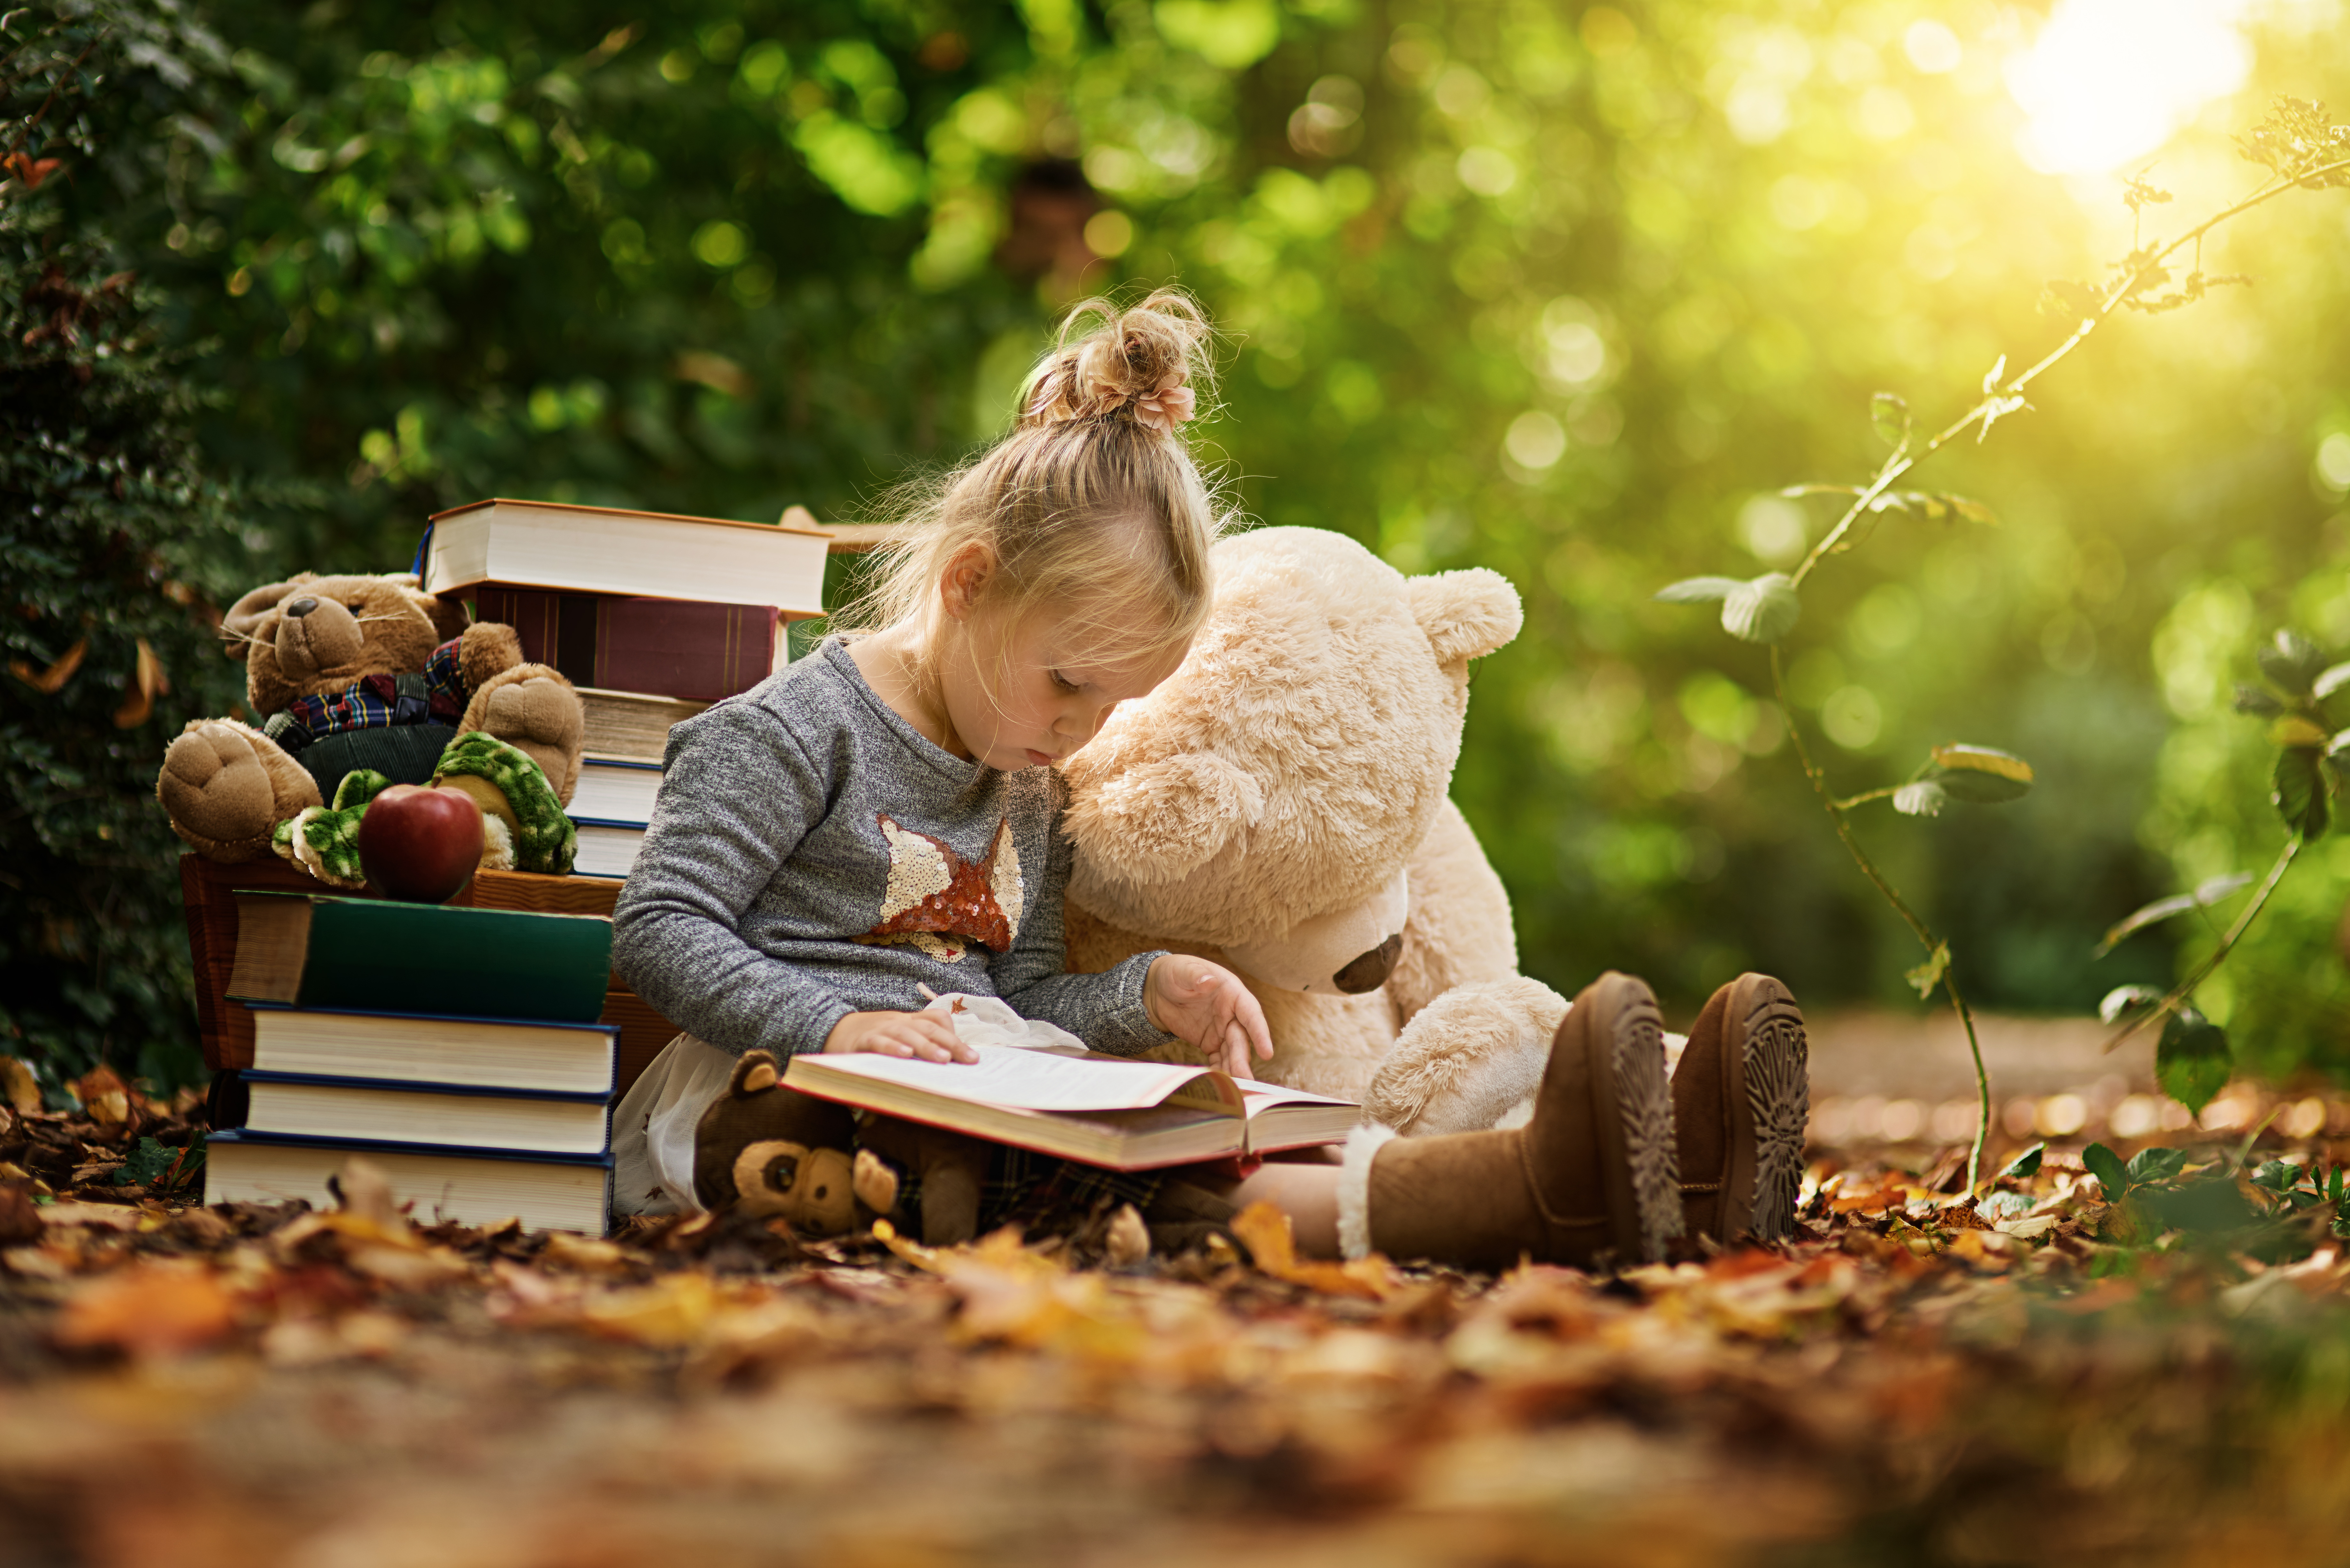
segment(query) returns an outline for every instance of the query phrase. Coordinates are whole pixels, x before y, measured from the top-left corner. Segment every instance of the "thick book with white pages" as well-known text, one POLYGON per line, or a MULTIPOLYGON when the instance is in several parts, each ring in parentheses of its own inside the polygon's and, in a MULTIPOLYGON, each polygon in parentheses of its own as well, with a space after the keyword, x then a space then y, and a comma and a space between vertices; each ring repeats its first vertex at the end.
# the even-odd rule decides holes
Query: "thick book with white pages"
POLYGON ((617 1026, 601 1023, 555 1023, 366 1011, 295 1009, 270 1003, 248 1003, 254 1021, 253 1070, 299 1075, 598 1096, 610 1094, 615 1085, 617 1026))
POLYGON ((588 761, 639 761, 659 764, 664 761, 668 732, 674 723, 707 710, 710 702, 627 691, 578 687, 584 717, 583 747, 588 761))
POLYGON ((663 775, 661 767, 656 763, 591 758, 584 760, 567 811, 576 820, 642 826, 650 823, 663 775))
POLYGON ((576 875, 625 877, 633 867, 648 829, 642 825, 574 817, 576 839, 573 870, 576 875))
POLYGON ((461 1148, 579 1156, 599 1156, 608 1147, 609 1106, 608 1096, 547 1095, 308 1076, 247 1070, 241 1080, 248 1099, 243 1126, 251 1132, 461 1148))
POLYGON ((529 1230, 561 1230, 599 1236, 607 1230, 612 1167, 608 1157, 514 1156, 496 1152, 393 1147, 360 1141, 302 1138, 234 1130, 213 1133, 206 1141, 204 1201, 276 1204, 299 1199, 322 1210, 338 1206, 328 1184, 357 1156, 382 1170, 396 1201, 412 1205, 416 1221, 488 1225, 516 1217, 529 1230))
POLYGON ((432 516, 423 552, 423 591, 438 595, 486 583, 576 592, 774 607, 785 617, 821 616, 828 534, 794 523, 764 524, 502 498, 473 504, 432 516))
POLYGON ((1076 1057, 1008 1047, 977 1046, 977 1064, 941 1063, 867 1054, 797 1055, 786 1067, 785 1083, 808 1095, 1116 1170, 1146 1169, 1341 1141, 1360 1118, 1360 1107, 1349 1102, 1230 1076, 1216 1070, 1095 1055, 1076 1057))

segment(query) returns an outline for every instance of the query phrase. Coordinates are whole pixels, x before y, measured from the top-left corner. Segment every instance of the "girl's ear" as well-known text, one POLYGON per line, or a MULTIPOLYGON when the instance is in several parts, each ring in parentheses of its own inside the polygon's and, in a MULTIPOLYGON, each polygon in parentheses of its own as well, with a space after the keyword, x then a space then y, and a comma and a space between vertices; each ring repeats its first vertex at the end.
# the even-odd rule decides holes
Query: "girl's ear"
POLYGON ((1097 875, 1138 888, 1184 877, 1225 847, 1239 833, 1259 822, 1264 807, 1263 793, 1257 781, 1217 754, 1202 753, 1184 754, 1128 769, 1089 789, 1078 784, 1064 823, 1075 845, 1097 875))
POLYGON ((1516 638, 1523 619, 1520 596, 1503 576, 1482 567, 1408 578, 1407 587, 1413 618, 1429 639, 1440 666, 1460 663, 1492 653, 1516 638))
POLYGON ((986 545, 974 541, 952 556, 941 576, 940 587, 941 605, 948 616, 956 620, 967 619, 989 587, 996 567, 995 555, 986 545))

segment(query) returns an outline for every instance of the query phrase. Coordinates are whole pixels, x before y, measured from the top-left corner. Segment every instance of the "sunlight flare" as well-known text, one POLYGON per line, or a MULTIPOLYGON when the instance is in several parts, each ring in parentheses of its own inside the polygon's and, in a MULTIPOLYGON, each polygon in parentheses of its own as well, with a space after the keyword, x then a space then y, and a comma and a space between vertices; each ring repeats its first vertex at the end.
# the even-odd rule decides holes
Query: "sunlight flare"
POLYGON ((2239 27, 2249 7, 2244 0, 2062 0, 2030 47, 2011 59, 2006 73, 2011 94, 2030 117, 2017 141, 2027 162, 2045 173, 2103 174, 2156 151, 2210 100, 2236 91, 2249 76, 2253 52, 2239 27))

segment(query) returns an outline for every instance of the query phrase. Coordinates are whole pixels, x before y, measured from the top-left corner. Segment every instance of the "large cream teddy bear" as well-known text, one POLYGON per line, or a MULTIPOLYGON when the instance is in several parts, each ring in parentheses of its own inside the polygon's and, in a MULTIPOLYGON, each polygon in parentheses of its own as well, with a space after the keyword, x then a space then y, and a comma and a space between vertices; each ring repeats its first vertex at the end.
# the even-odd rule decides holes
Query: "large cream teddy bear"
POLYGON ((1378 1122, 1411 1135, 1492 1127, 1535 1087, 1567 1003, 1543 983, 1519 976, 1508 896, 1447 791, 1461 742, 1470 661, 1511 642, 1523 622, 1519 597, 1503 577, 1481 568, 1407 578, 1345 535, 1311 528, 1270 528, 1236 535, 1215 546, 1215 612, 1177 673, 1145 699, 1125 704, 1066 765, 1075 860, 1066 909, 1070 967, 1099 971, 1137 952, 1163 948, 1207 956, 1240 972, 1263 1005, 1275 1049, 1266 1080, 1361 1101, 1378 1122))

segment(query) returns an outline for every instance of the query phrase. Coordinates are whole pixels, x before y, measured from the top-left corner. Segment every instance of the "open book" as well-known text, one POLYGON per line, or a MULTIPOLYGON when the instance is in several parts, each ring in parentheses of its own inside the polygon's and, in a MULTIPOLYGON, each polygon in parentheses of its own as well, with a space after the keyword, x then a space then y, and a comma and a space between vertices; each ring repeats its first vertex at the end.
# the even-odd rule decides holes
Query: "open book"
POLYGON ((1117 1170, 1145 1169, 1340 1141, 1361 1116, 1354 1103, 1246 1080, 1207 1068, 1139 1062, 1100 1055, 1073 1057, 1006 1047, 979 1046, 977 1064, 940 1063, 866 1054, 797 1055, 786 1066, 785 1083, 808 1095, 1117 1170))

